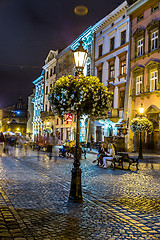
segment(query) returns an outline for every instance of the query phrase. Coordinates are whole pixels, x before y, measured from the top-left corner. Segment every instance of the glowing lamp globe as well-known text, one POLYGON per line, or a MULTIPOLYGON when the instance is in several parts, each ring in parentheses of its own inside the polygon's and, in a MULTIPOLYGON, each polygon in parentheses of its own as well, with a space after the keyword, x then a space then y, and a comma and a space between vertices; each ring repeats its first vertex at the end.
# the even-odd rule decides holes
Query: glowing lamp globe
POLYGON ((139 113, 142 114, 143 114, 144 110, 143 104, 141 104, 141 107, 139 109, 139 113))
POLYGON ((82 45, 83 42, 82 41, 78 42, 80 43, 79 47, 74 51, 73 51, 75 63, 75 66, 78 71, 82 72, 85 65, 86 63, 87 57, 87 53, 88 54, 86 49, 85 51, 82 45))

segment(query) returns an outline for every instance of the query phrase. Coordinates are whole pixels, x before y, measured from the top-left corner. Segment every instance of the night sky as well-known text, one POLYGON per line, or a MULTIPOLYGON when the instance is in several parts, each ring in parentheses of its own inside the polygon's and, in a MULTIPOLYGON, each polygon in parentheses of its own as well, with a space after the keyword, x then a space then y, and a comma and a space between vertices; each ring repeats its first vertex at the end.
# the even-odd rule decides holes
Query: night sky
POLYGON ((31 94, 34 86, 32 83, 40 74, 46 58, 50 50, 62 49, 66 47, 80 35, 85 30, 90 26, 92 26, 104 17, 124 1, 122 0, 0 0, 0 79, 0 107, 4 107, 15 103, 15 102, 20 96, 27 101, 27 96, 31 94), (88 14, 84 16, 79 16, 74 13, 74 8, 79 5, 85 5, 88 9, 88 14))

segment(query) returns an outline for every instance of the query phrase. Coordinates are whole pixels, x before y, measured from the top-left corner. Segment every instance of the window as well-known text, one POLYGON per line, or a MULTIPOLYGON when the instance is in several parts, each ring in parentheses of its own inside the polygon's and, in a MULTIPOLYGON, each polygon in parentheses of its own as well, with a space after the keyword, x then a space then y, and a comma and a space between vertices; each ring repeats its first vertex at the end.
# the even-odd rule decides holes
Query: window
POLYGON ((87 48, 88 54, 91 54, 92 47, 91 44, 88 44, 87 48))
POLYGON ((53 74, 57 73, 56 72, 56 67, 54 66, 53 70, 53 74))
POLYGON ((142 38, 138 40, 137 43, 137 57, 142 56, 144 51, 144 38, 142 38))
POLYGON ((126 30, 122 32, 121 33, 121 45, 125 44, 126 42, 126 30))
POLYGON ((136 78, 136 94, 140 94, 142 89, 142 75, 138 76, 136 78))
POLYGON ((112 28, 114 25, 114 21, 111 25, 112 28))
POLYGON ((102 43, 100 46, 99 44, 99 57, 102 56, 103 47, 102 43))
POLYGON ((63 124, 63 117, 61 120, 61 124, 63 124))
POLYGON ((137 17, 137 22, 140 22, 142 19, 143 21, 144 15, 142 14, 137 17))
POLYGON ((124 106, 125 95, 125 91, 123 90, 124 91, 120 91, 119 105, 119 108, 123 108, 124 106))
POLYGON ((51 67, 50 72, 50 78, 52 75, 52 71, 53 71, 51 67))
POLYGON ((156 5, 152 6, 151 11, 153 13, 159 9, 159 7, 158 2, 156 5))
POLYGON ((110 39, 110 51, 114 50, 115 41, 115 37, 114 37, 110 39))
POLYGON ((123 15, 122 19, 125 19, 125 15, 123 15))
POLYGON ((100 36, 102 33, 102 31, 100 31, 100 36))
POLYGON ((56 126, 57 125, 59 124, 59 119, 57 118, 56 126))
POLYGON ((154 71, 150 73, 150 91, 152 91, 157 90, 158 76, 158 71, 154 71))
POLYGON ((48 110, 48 105, 46 103, 46 113, 48 110))
POLYGON ((87 76, 90 76, 91 70, 90 72, 91 68, 90 70, 91 65, 90 67, 91 64, 89 64, 91 63, 87 64, 87 76))
POLYGON ((115 78, 115 68, 114 70, 115 66, 114 65, 110 65, 110 67, 109 78, 111 79, 115 78))
POLYGON ((46 86, 46 96, 48 93, 48 86, 46 86))
POLYGON ((98 70, 97 74, 100 81, 101 83, 102 81, 102 69, 100 70, 98 70))
POLYGON ((154 50, 158 48, 158 30, 157 30, 151 33, 151 50, 154 50))
POLYGON ((121 72, 120 73, 121 75, 126 74, 126 60, 122 60, 124 61, 121 61, 121 72))
POLYGON ((48 79, 48 70, 46 73, 46 79, 48 79))
POLYGON ((61 140, 63 140, 63 128, 61 128, 61 135, 60 133, 61 137, 61 140))

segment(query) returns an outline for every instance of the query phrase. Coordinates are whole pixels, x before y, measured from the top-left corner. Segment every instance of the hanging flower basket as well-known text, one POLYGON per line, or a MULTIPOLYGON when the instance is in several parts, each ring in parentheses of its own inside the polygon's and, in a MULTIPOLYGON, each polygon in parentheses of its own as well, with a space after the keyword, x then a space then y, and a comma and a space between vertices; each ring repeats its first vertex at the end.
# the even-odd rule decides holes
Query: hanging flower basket
POLYGON ((52 128, 48 127, 47 127, 42 130, 46 133, 52 133, 53 132, 52 128))
POLYGON ((141 118, 137 117, 138 118, 134 118, 131 122, 131 128, 132 132, 133 132, 140 131, 138 132, 147 131, 148 133, 152 133, 153 131, 153 123, 146 118, 144 117, 141 118))
POLYGON ((64 76, 57 80, 52 89, 49 98, 50 103, 52 107, 52 110, 56 112, 59 116, 63 116, 68 113, 73 114, 77 114, 78 108, 81 112, 81 115, 90 115, 91 118, 106 117, 112 106, 113 94, 108 91, 107 87, 104 86, 97 77, 93 76, 86 76, 80 75, 77 77, 70 75, 64 76))

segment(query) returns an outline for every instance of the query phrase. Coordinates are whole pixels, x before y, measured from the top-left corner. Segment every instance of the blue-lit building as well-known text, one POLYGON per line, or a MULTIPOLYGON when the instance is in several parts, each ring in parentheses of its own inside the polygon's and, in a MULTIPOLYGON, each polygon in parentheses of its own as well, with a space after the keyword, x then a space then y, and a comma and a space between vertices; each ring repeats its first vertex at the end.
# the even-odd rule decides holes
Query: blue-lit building
POLYGON ((43 128, 43 124, 40 113, 43 111, 44 99, 44 75, 45 71, 43 69, 42 72, 40 76, 35 80, 33 82, 34 86, 35 84, 34 94, 34 98, 32 100, 34 106, 33 107, 33 140, 38 140, 39 136, 42 134, 43 128))

